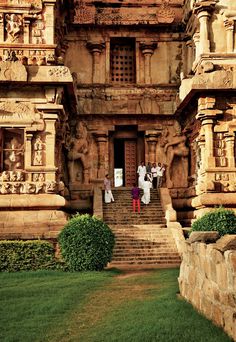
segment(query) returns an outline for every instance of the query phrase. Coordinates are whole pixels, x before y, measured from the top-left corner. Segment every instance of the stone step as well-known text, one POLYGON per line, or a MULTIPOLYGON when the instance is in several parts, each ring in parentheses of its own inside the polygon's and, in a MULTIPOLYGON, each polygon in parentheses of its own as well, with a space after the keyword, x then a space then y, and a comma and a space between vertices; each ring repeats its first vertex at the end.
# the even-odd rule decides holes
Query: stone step
POLYGON ((147 262, 132 262, 124 263, 116 262, 112 262, 107 266, 108 270, 110 268, 117 268, 119 269, 128 271, 129 270, 140 270, 153 269, 172 268, 178 268, 180 267, 180 263, 178 261, 177 263, 171 262, 166 263, 160 262, 149 263, 147 262))
POLYGON ((158 257, 152 256, 130 256, 128 257, 126 256, 122 257, 117 257, 112 260, 112 263, 117 262, 127 263, 132 262, 145 262, 150 263, 150 262, 154 264, 154 263, 167 262, 172 262, 176 263, 181 262, 181 259, 179 257, 173 256, 174 257, 168 256, 169 257, 163 256, 156 256, 158 257))
POLYGON ((113 253, 113 260, 117 259, 118 258, 124 258, 128 259, 133 258, 153 257, 157 258, 161 257, 173 259, 171 258, 179 258, 179 257, 178 253, 170 252, 170 253, 150 251, 150 252, 145 251, 145 254, 144 252, 140 252, 134 251, 130 250, 132 251, 126 251, 123 253, 116 253, 118 252, 113 253))

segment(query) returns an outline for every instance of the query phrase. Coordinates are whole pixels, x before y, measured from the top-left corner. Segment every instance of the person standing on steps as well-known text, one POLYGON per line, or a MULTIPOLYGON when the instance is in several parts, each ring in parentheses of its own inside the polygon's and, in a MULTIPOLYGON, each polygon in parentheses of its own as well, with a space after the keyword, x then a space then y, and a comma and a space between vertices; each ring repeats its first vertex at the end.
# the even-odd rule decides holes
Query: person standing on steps
POLYGON ((138 167, 138 168, 137 172, 139 176, 138 181, 138 187, 141 188, 143 187, 144 178, 147 172, 146 169, 146 165, 145 167, 144 161, 141 161, 141 163, 138 167))
POLYGON ((105 195, 104 197, 105 203, 109 203, 114 202, 114 198, 111 190, 111 181, 108 174, 106 174, 104 181, 104 185, 105 195))
POLYGON ((132 191, 131 189, 132 199, 133 212, 137 211, 136 210, 136 206, 137 204, 138 212, 139 214, 140 212, 140 189, 137 187, 135 183, 133 185, 132 191))
POLYGON ((150 190, 152 186, 152 184, 148 179, 147 174, 144 179, 143 186, 143 195, 141 199, 142 202, 147 205, 148 204, 150 203, 150 190))
POLYGON ((156 163, 153 163, 152 166, 151 170, 152 176, 153 189, 157 189, 157 168, 156 163))
POLYGON ((161 187, 160 186, 162 174, 161 167, 161 163, 159 162, 157 166, 157 188, 161 187))

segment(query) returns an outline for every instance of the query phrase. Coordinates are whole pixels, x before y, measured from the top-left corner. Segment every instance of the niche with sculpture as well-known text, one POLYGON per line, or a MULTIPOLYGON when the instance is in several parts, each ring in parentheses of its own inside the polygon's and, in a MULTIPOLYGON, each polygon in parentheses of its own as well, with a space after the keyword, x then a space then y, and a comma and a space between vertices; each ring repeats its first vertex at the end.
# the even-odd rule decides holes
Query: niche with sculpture
POLYGON ((90 165, 89 150, 90 141, 88 131, 86 126, 84 122, 78 122, 75 129, 75 136, 69 139, 68 150, 68 163, 69 179, 70 183, 88 184, 89 182, 90 165))
POLYGON ((5 128, 7 129, 1 129, 0 132, 1 155, 1 171, 11 171, 22 170, 24 167, 24 131, 20 129, 9 129, 5 128))
POLYGON ((168 188, 179 188, 188 186, 188 163, 189 149, 186 145, 186 140, 187 140, 186 136, 181 133, 182 132, 177 132, 168 142, 167 138, 164 145, 164 151, 166 158, 167 169, 166 170, 166 183, 168 188))
POLYGON ((41 166, 45 165, 45 146, 46 146, 42 136, 38 135, 36 135, 32 142, 32 165, 37 166, 41 166))

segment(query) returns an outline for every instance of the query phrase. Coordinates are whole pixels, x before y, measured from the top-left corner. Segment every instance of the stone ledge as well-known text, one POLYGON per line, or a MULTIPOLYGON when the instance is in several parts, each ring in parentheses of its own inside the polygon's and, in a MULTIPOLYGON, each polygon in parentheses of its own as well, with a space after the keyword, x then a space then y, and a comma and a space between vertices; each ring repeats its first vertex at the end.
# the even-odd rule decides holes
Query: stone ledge
POLYGON ((36 194, 38 195, 30 194, 5 194, 7 195, 0 196, 0 208, 33 208, 37 207, 42 208, 51 208, 58 209, 65 206, 66 202, 65 198, 59 195, 53 194, 36 194))
POLYGON ((236 234, 232 235, 228 234, 220 238, 216 243, 213 248, 214 248, 222 252, 224 252, 228 250, 236 250, 236 234))
POLYGON ((186 240, 187 243, 191 244, 195 242, 202 242, 209 243, 213 243, 217 240, 219 239, 219 233, 216 231, 199 231, 194 231, 192 232, 191 233, 189 239, 186 240))

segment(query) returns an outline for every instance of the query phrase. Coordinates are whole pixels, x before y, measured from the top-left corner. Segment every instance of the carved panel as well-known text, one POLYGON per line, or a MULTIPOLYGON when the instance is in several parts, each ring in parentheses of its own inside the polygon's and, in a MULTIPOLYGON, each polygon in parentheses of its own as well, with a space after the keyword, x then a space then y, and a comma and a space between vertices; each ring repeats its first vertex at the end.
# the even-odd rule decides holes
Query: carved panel
POLYGON ((7 43, 22 43, 23 41, 23 19, 22 15, 18 14, 14 14, 10 13, 11 14, 5 14, 5 23, 6 23, 5 27, 6 35, 6 39, 5 39, 7 43))
POLYGON ((224 133, 214 133, 214 156, 216 159, 216 167, 224 167, 228 166, 228 160, 226 156, 226 145, 224 133))

